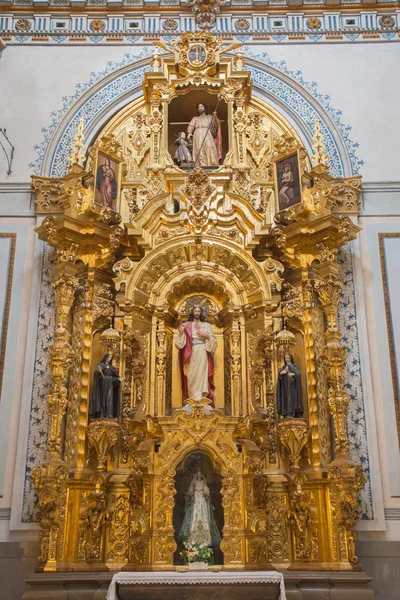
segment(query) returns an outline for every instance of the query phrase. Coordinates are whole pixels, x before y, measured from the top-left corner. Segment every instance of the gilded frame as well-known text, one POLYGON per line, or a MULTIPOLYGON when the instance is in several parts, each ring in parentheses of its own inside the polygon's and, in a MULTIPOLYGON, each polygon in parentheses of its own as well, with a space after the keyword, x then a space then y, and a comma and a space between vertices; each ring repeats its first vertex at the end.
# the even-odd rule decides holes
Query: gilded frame
POLYGON ((382 277, 385 311, 389 350, 392 382, 397 431, 398 437, 398 442, 400 447, 400 406, 399 383, 399 376, 397 368, 396 351, 392 319, 390 295, 389 291, 387 267, 385 257, 385 249, 384 242, 385 238, 400 238, 400 233, 378 233, 379 246, 380 264, 382 277))
POLYGON ((302 196, 301 177, 302 173, 300 161, 299 151, 298 149, 285 156, 279 156, 274 163, 274 171, 276 186, 276 198, 278 213, 294 206, 299 206, 302 202, 302 196), (283 203, 281 196, 284 185, 280 185, 280 169, 286 167, 292 165, 292 170, 295 183, 296 185, 292 189, 298 189, 298 193, 294 196, 293 201, 289 199, 287 203, 283 203))
POLYGON ((17 234, 15 233, 0 233, 0 238, 10 238, 11 242, 9 254, 8 269, 5 298, 3 322, 1 326, 0 371, 0 400, 3 380, 6 349, 8 328, 11 299, 13 274, 15 257, 16 240, 17 234))
POLYGON ((95 147, 95 155, 93 163, 94 189, 94 200, 95 204, 107 209, 117 212, 119 211, 122 179, 122 159, 114 154, 106 151, 100 147, 95 147), (113 173, 113 178, 110 182, 111 187, 110 194, 112 198, 112 202, 111 207, 108 203, 101 200, 102 192, 98 186, 99 169, 106 164, 105 160, 109 161, 110 168, 113 173), (115 190, 112 181, 116 182, 115 190), (104 157, 104 162, 100 162, 102 157, 104 157))

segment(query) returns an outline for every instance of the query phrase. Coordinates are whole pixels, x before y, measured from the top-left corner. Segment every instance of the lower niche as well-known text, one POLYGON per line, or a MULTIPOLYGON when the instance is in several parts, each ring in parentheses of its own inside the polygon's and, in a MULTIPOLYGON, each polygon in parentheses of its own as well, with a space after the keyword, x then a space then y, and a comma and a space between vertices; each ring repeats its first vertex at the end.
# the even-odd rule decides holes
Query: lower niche
MULTIPOLYGON (((210 510, 213 515, 217 529, 221 537, 224 524, 221 489, 222 485, 221 480, 221 475, 210 459, 205 453, 197 452, 188 454, 185 458, 178 466, 176 470, 175 483, 176 494, 173 515, 173 524, 177 549, 174 555, 174 565, 183 565, 184 563, 181 553, 184 548, 184 542, 188 539, 181 536, 181 532, 185 517, 186 512, 189 508, 188 495, 191 486, 199 471, 203 480, 209 489, 210 495, 210 510)), ((223 555, 219 544, 212 544, 212 548, 214 557, 214 564, 223 565, 223 555)))

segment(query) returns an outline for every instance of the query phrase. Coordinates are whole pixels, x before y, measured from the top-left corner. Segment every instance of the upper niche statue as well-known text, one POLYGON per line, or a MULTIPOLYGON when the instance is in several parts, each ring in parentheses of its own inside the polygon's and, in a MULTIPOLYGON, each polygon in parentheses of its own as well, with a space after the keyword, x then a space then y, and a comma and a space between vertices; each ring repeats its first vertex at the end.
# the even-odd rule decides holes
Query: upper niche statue
POLYGON ((222 156, 222 139, 220 122, 215 111, 214 115, 209 115, 207 107, 205 103, 199 103, 197 106, 198 115, 192 118, 187 129, 188 139, 192 144, 192 155, 195 167, 217 167, 222 156))

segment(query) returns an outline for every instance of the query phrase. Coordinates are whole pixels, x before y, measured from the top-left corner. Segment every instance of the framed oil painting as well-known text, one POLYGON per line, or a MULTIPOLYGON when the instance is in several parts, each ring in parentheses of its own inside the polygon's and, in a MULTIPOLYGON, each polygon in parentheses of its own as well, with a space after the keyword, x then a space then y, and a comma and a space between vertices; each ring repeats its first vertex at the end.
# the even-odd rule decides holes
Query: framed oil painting
POLYGON ((114 211, 118 211, 120 190, 121 184, 121 161, 99 149, 96 156, 94 178, 95 176, 95 203, 114 211))
POLYGON ((302 202, 300 177, 299 160, 298 151, 296 153, 276 161, 275 163, 278 199, 278 210, 282 211, 302 202))

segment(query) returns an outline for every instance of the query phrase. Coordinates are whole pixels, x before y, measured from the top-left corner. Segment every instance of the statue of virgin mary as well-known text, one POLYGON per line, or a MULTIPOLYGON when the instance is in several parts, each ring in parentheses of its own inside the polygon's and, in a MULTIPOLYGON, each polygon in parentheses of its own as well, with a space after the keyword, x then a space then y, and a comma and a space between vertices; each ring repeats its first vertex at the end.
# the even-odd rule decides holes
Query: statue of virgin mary
POLYGON ((216 523, 214 515, 214 509, 211 503, 210 495, 210 491, 204 475, 200 469, 199 469, 192 479, 186 495, 185 512, 181 529, 179 535, 185 542, 191 545, 198 544, 196 545, 204 544, 208 546, 217 546, 221 541, 221 536, 216 523))

